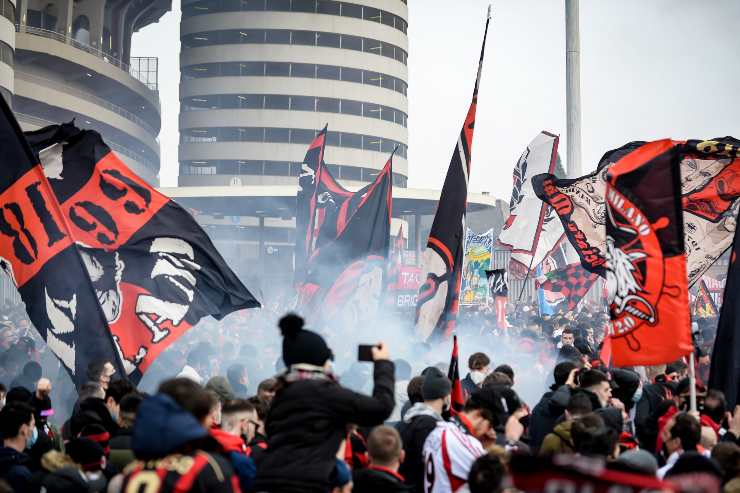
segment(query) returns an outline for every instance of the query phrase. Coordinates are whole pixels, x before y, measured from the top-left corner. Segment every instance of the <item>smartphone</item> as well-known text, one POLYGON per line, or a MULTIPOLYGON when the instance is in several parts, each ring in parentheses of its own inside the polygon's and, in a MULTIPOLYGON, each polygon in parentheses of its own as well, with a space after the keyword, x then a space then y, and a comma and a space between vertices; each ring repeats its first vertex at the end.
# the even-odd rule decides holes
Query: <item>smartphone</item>
POLYGON ((376 346, 373 345, 358 345, 358 361, 363 362, 373 362, 372 348, 376 346))

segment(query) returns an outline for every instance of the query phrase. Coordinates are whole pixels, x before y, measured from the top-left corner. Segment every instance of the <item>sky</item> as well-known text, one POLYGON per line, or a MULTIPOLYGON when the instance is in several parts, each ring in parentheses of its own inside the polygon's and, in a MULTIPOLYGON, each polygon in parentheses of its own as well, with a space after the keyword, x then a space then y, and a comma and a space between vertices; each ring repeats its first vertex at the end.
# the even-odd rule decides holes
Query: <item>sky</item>
MULTIPOLYGON (((582 163, 584 172, 592 171, 604 152, 634 140, 707 138, 730 135, 740 138, 740 35, 740 0, 588 0, 580 2, 582 123, 582 163)), ((469 189, 509 201, 513 166, 524 149, 540 130, 547 130, 561 136, 560 149, 566 168, 565 59, 564 0, 495 0, 493 6, 478 104, 469 189)), ((440 189, 472 94, 488 0, 409 0, 409 187, 440 189)), ((162 160, 161 185, 175 187, 177 174, 180 1, 173 0, 173 11, 133 36, 132 56, 158 56, 163 122, 160 136, 162 160)))

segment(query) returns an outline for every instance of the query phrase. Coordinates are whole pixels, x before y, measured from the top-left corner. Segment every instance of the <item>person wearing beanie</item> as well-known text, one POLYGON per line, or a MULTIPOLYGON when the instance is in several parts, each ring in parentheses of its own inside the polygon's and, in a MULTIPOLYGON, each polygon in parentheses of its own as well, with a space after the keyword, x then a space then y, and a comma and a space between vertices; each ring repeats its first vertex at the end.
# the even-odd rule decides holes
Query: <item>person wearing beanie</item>
POLYGON ((401 436, 405 458, 398 471, 404 478, 411 491, 420 493, 424 491, 424 466, 422 454, 425 441, 437 425, 437 423, 443 421, 442 414, 451 406, 451 392, 452 386, 450 380, 437 368, 432 367, 423 378, 423 382, 421 387, 423 402, 414 404, 406 413, 402 422, 398 424, 397 428, 401 436))
POLYGON ((324 493, 330 489, 330 478, 341 442, 345 438, 348 424, 371 427, 381 424, 389 417, 394 408, 394 367, 387 348, 382 342, 373 347, 374 373, 374 387, 372 397, 341 387, 331 372, 332 352, 320 335, 303 328, 304 321, 296 315, 290 314, 280 319, 279 326, 283 336, 282 357, 287 369, 279 378, 275 396, 266 420, 268 446, 258 464, 254 490, 275 493, 324 493))
POLYGON ((224 376, 214 376, 208 380, 205 386, 205 389, 214 392, 218 397, 222 404, 227 401, 235 399, 235 395, 229 382, 224 376))
POLYGON ((635 449, 620 454, 616 460, 608 464, 609 469, 652 477, 656 477, 658 467, 658 463, 655 457, 650 453, 645 450, 635 449))

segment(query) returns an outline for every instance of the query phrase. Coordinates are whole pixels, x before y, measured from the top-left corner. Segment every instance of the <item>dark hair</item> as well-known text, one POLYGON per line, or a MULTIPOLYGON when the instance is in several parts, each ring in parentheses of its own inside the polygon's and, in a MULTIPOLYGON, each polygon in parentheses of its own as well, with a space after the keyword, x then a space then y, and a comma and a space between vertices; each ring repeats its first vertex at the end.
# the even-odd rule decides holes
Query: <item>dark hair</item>
POLYGON ((232 386, 240 380, 242 375, 246 368, 242 363, 236 363, 229 366, 227 370, 227 378, 229 382, 230 382, 232 386))
POLYGON ((258 393, 261 391, 274 391, 277 385, 277 379, 273 378, 269 378, 260 382, 258 386, 258 393))
POLYGON ((40 364, 34 361, 30 361, 24 365, 22 372, 23 375, 31 379, 36 383, 42 376, 42 368, 40 364))
POLYGON ((409 382, 407 386, 407 394, 410 401, 413 404, 420 402, 423 402, 422 388, 425 377, 421 376, 414 376, 409 382))
POLYGON ((105 400, 107 401, 108 398, 112 398, 117 404, 121 404, 121 399, 126 395, 136 391, 136 387, 127 379, 119 379, 109 383, 108 388, 105 393, 105 400))
POLYGON ((579 386, 585 389, 595 386, 603 382, 609 382, 607 375, 600 370, 590 369, 580 373, 579 378, 580 379, 579 386))
POLYGON ((468 360, 468 366, 470 370, 479 370, 486 367, 486 366, 490 365, 490 358, 485 354, 481 352, 478 352, 471 355, 468 360))
POLYGON ((30 403, 33 397, 33 393, 24 387, 13 387, 6 393, 6 404, 10 404, 14 402, 30 403))
POLYGON ((574 346, 565 345, 560 348, 558 353, 557 360, 560 361, 579 362, 583 354, 574 346))
POLYGON ((396 381, 403 380, 407 380, 411 378, 412 367, 406 360, 402 359, 397 359, 394 361, 395 367, 395 377, 396 381))
POLYGON ((389 465, 400 458, 401 453, 403 446, 399 432, 394 428, 382 425, 374 427, 368 436, 367 441, 367 445, 368 455, 371 461, 379 465, 389 465))
POLYGON ((127 394, 121 398, 119 403, 120 407, 120 414, 126 414, 135 415, 137 411, 139 406, 144 399, 144 396, 136 392, 131 393, 127 394))
POLYGON ((470 493, 497 493, 501 491, 504 478, 506 474, 506 470, 499 457, 489 453, 481 456, 473 463, 468 476, 468 485, 470 493))
POLYGON ((0 393, 6 393, 7 391, 7 389, 4 384, 0 383, 0 393))
POLYGON ((187 378, 180 378, 169 379, 160 384, 157 392, 166 394, 176 401, 178 405, 193 415, 198 421, 202 421, 211 411, 214 398, 198 384, 187 378))
POLYGON ((740 474, 740 446, 732 442, 727 441, 718 443, 711 451, 711 457, 716 461, 723 473, 726 482, 740 474))
POLYGON ((99 382, 95 381, 90 381, 85 383, 80 387, 79 394, 79 400, 80 402, 88 398, 92 397, 101 392, 104 392, 102 386, 99 382))
POLYGON ((567 360, 559 363, 554 367, 553 373, 555 385, 559 387, 565 384, 569 376, 571 371, 578 368, 578 365, 571 361, 567 360))
POLYGON ((25 424, 30 426, 31 420, 33 419, 34 411, 32 407, 28 404, 20 402, 15 402, 5 406, 0 412, 0 435, 4 439, 12 439, 19 435, 21 427, 25 424))
POLYGON ((508 376, 512 381, 513 383, 514 379, 514 371, 512 367, 510 365, 506 364, 502 364, 500 365, 494 369, 494 372, 499 372, 504 374, 508 376))
POLYGON ((222 415, 227 415, 236 413, 241 412, 248 412, 255 411, 255 405, 248 400, 244 399, 232 399, 225 402, 222 407, 222 415))
POLYGON ((575 420, 571 428, 571 436, 575 449, 576 453, 587 456, 594 456, 607 457, 612 454, 618 441, 619 435, 612 429, 607 427, 601 417, 593 413, 590 413, 575 420))
POLYGON ((106 361, 94 361, 89 363, 87 369, 87 378, 91 381, 96 382, 99 380, 103 373, 104 368, 106 361))
POLYGON ((699 421, 690 414, 683 412, 676 415, 674 424, 670 431, 671 438, 676 438, 680 439, 682 449, 685 451, 694 451, 696 450, 701 438, 701 427, 699 421))
POLYGON ((570 397, 566 409, 572 417, 582 416, 592 412, 592 403, 590 397, 583 392, 575 392, 570 397))
POLYGON ((565 328, 562 332, 561 337, 562 339, 562 335, 568 334, 573 335, 574 335, 574 331, 569 328, 565 328))
POLYGON ((269 411, 269 405, 257 396, 253 396, 248 399, 248 402, 252 404, 257 412, 258 418, 262 421, 264 421, 269 411))
POLYGON ((727 406, 726 398, 723 392, 715 389, 709 389, 705 397, 702 414, 706 415, 712 419, 716 423, 720 425, 724 418, 727 406), (710 406, 706 405, 710 400, 717 405, 710 406))
POLYGON ((496 386, 502 385, 511 386, 513 385, 513 380, 506 374, 499 371, 495 371, 485 377, 481 384, 481 387, 496 386))

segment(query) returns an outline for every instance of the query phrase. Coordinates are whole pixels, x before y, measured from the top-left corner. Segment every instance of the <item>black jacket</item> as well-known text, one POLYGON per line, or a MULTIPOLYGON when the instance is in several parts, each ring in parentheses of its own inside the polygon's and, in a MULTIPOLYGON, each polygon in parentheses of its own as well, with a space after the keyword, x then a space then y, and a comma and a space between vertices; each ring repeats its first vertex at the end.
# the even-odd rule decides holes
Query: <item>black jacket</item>
POLYGON ((546 392, 537 404, 533 409, 529 423, 529 445, 535 451, 539 449, 546 436, 553 431, 560 417, 564 413, 570 394, 570 388, 564 385, 560 387, 552 386, 553 390, 546 392))
POLYGON ((470 373, 468 373, 465 378, 461 380, 461 385, 463 389, 465 398, 466 397, 473 393, 478 387, 473 381, 471 377, 470 373))
POLYGON ((390 471, 370 466, 370 468, 358 470, 353 473, 353 493, 402 493, 411 492, 410 487, 404 484, 403 477, 390 471))
POLYGON ((417 403, 406 413, 406 419, 396 425, 402 440, 405 453, 405 458, 398 472, 405 478, 405 482, 413 492, 423 493, 424 485, 424 472, 423 449, 425 441, 441 419, 433 410, 422 403, 417 403))
POLYGON ((32 475, 29 468, 30 460, 26 454, 17 452, 16 450, 8 447, 0 447, 0 479, 4 480, 12 487, 14 492, 24 492, 29 490, 32 475))
POLYGON ((71 437, 77 437, 85 426, 91 424, 100 424, 112 436, 118 433, 119 428, 117 424, 112 418, 108 409, 102 399, 94 397, 90 397, 80 402, 79 406, 70 419, 70 427, 71 437))
POLYGON ((347 424, 351 423, 363 426, 373 426, 381 424, 390 416, 394 407, 394 364, 389 361, 376 361, 374 367, 374 388, 372 397, 351 391, 330 380, 302 380, 283 384, 274 397, 266 422, 268 446, 257 465, 257 478, 253 490, 273 493, 314 492, 324 493, 329 490, 329 477, 335 465, 335 458, 341 442, 346 436, 347 424))

